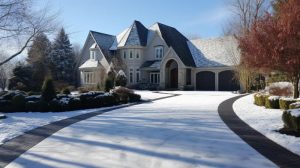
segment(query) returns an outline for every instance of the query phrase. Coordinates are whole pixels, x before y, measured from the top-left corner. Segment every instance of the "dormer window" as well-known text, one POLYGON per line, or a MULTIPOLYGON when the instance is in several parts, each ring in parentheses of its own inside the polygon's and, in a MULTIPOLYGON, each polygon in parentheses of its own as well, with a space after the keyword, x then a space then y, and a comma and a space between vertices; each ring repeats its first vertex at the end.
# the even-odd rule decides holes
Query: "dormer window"
POLYGON ((158 59, 162 59, 163 55, 163 46, 156 46, 155 49, 155 58, 158 59))
POLYGON ((96 58, 96 51, 92 50, 90 52, 90 59, 91 59, 95 60, 96 58))

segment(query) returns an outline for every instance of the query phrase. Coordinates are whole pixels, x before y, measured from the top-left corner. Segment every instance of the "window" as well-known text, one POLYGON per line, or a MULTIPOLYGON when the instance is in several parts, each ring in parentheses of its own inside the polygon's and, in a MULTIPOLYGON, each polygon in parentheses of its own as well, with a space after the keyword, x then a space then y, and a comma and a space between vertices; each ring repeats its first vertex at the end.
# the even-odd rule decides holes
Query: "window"
POLYGON ((96 51, 90 51, 90 59, 96 59, 96 51))
POLYGON ((162 59, 163 55, 163 46, 158 46, 156 47, 155 48, 155 58, 158 59, 162 59))
POLYGON ((160 82, 160 74, 158 73, 150 73, 150 83, 155 84, 159 84, 160 82))
POLYGON ((132 59, 133 59, 133 51, 131 49, 130 52, 129 58, 132 59))
POLYGON ((186 85, 191 85, 191 69, 186 69, 186 85))
POLYGON ((94 84, 95 82, 95 76, 94 72, 83 72, 83 80, 84 84, 94 84))
POLYGON ((140 70, 138 69, 136 69, 136 83, 139 83, 140 81, 140 70))
POLYGON ((123 58, 126 59, 126 51, 123 51, 123 58))
POLYGON ((139 59, 140 58, 140 54, 139 50, 136 50, 136 58, 139 59))
POLYGON ((133 83, 133 69, 130 69, 129 76, 129 82, 132 83, 133 83))

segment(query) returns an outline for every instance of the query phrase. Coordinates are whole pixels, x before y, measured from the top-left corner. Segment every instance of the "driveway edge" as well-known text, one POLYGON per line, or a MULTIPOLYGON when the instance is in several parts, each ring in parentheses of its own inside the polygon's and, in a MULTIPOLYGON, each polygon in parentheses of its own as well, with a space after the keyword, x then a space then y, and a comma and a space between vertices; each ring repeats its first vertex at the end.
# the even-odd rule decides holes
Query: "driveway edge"
POLYGON ((244 141, 258 152, 267 158, 275 164, 280 167, 291 168, 300 168, 300 156, 294 153, 279 145, 251 127, 236 115, 233 109, 233 103, 238 99, 247 95, 240 95, 242 96, 237 96, 229 99, 221 103, 218 108, 218 112, 221 118, 226 125, 236 134, 244 141))

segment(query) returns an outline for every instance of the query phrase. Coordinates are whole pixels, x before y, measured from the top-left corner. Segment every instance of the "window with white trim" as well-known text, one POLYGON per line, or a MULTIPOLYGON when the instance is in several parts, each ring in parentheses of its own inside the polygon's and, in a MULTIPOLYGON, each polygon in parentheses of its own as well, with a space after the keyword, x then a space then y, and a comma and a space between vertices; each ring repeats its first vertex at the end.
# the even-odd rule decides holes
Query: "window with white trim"
POLYGON ((93 72, 83 72, 83 80, 84 84, 95 84, 95 73, 93 72))
POLYGON ((155 58, 158 59, 162 59, 163 55, 163 46, 156 46, 155 49, 155 58))
POLYGON ((129 58, 132 59, 133 59, 133 52, 134 51, 130 50, 129 58))
POLYGON ((150 73, 150 83, 153 84, 159 84, 160 82, 160 73, 156 72, 158 73, 150 73))
POLYGON ((96 51, 92 50, 90 52, 90 59, 94 59, 95 61, 96 57, 96 51))
POLYGON ((129 82, 132 83, 133 83, 133 69, 130 69, 129 74, 129 82))
POLYGON ((140 57, 140 50, 136 50, 136 58, 139 59, 140 57))
POLYGON ((139 83, 140 81, 140 70, 138 69, 136 69, 136 83, 139 83))

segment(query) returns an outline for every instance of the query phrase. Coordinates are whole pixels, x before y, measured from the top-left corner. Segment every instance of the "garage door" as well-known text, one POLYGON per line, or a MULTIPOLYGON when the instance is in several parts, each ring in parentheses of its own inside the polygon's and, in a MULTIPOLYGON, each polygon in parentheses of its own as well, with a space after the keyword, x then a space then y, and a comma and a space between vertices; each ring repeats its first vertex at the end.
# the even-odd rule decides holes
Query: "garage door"
POLYGON ((198 72, 196 75, 196 88, 197 90, 210 91, 214 91, 215 89, 215 73, 208 71, 201 71, 203 72, 198 72))
POLYGON ((222 91, 235 91, 240 89, 239 85, 235 79, 234 78, 234 72, 229 70, 227 71, 223 71, 219 73, 219 90, 222 91))

